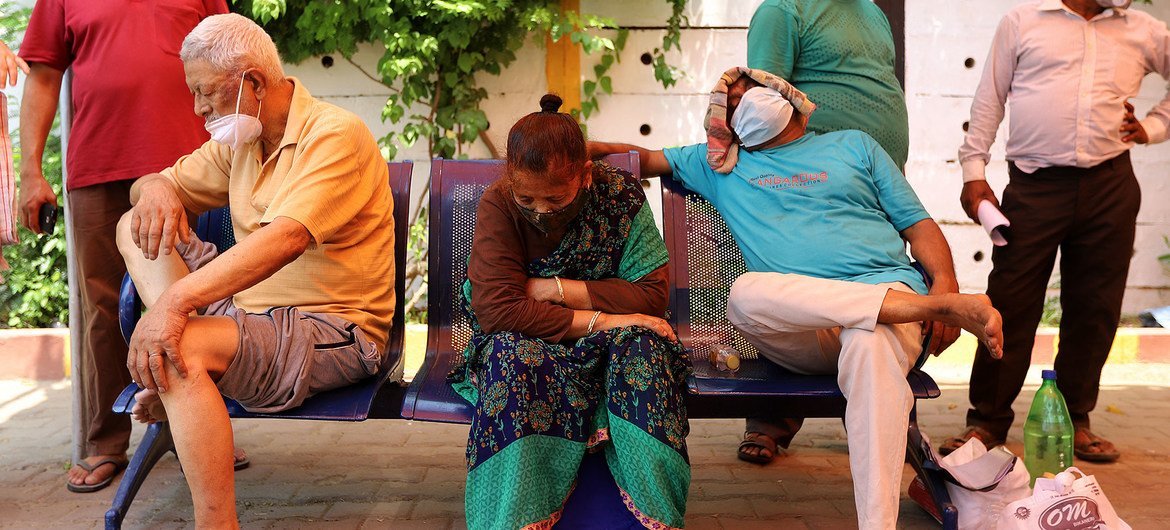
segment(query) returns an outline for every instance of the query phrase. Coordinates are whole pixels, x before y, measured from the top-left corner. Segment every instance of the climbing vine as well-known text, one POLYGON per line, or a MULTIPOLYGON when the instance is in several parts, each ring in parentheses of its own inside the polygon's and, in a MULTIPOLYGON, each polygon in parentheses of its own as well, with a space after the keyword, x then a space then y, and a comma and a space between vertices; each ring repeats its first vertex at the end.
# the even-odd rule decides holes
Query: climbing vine
MULTIPOLYGON (((497 75, 516 59, 516 52, 530 38, 568 39, 586 53, 600 55, 591 78, 583 82, 580 114, 586 118, 600 109, 600 95, 612 93, 612 81, 607 72, 618 62, 629 32, 609 18, 563 9, 558 0, 350 0, 344 3, 331 0, 234 0, 237 10, 251 16, 273 36, 285 60, 294 63, 316 55, 338 53, 372 79, 390 90, 381 118, 396 124, 405 121, 401 128, 381 140, 390 159, 402 148, 423 140, 431 157, 461 157, 467 145, 482 139, 495 155, 495 149, 483 135, 489 123, 480 105, 489 94, 475 82, 480 73, 497 75), (353 62, 352 56, 363 42, 384 46, 384 53, 373 71, 353 62)), ((662 45, 651 52, 655 76, 665 88, 673 85, 681 73, 666 61, 665 52, 678 48, 685 0, 662 0, 672 7, 662 45)))

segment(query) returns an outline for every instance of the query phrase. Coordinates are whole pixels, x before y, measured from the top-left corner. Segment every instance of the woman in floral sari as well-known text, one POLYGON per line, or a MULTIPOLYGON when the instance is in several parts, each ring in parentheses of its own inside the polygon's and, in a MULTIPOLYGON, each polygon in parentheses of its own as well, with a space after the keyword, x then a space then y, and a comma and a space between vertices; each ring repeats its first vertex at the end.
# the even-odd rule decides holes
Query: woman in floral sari
POLYGON ((510 131, 505 175, 486 190, 480 204, 463 300, 474 331, 466 352, 467 362, 452 373, 454 388, 476 406, 468 443, 467 518, 470 529, 552 528, 564 515, 566 524, 576 511, 589 511, 596 524, 611 528, 682 528, 690 473, 685 444, 688 427, 683 403, 686 364, 672 329, 663 319, 668 299, 667 254, 638 180, 626 172, 588 160, 583 135, 573 117, 559 112, 560 98, 548 94, 541 99, 541 111, 522 118, 510 131), (601 513, 620 516, 620 520, 596 521, 601 513))

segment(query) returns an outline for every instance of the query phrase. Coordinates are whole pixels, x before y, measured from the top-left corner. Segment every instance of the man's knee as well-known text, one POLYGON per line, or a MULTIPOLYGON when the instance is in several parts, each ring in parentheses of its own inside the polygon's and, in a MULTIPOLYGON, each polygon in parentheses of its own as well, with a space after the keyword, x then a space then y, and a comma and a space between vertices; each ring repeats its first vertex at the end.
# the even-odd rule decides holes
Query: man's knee
POLYGON ((921 324, 917 323, 909 324, 878 324, 873 331, 854 329, 843 330, 841 338, 843 347, 838 369, 884 372, 903 380, 922 350, 921 324))
POLYGON ((760 273, 749 272, 740 276, 733 282, 728 295, 726 315, 729 321, 737 328, 753 322, 752 313, 757 310, 760 303, 760 293, 758 287, 760 273))
POLYGON ((786 285, 785 279, 793 275, 780 273, 762 272, 747 272, 736 279, 733 283, 730 290, 727 303, 727 318, 735 327, 760 323, 756 315, 764 314, 774 315, 781 304, 786 298, 781 291, 786 285))
POLYGON ((142 257, 142 250, 135 244, 131 228, 132 226, 133 210, 122 215, 117 224, 116 229, 116 243, 119 250, 124 259, 128 262, 136 257, 142 257))
POLYGON ((240 335, 238 327, 234 319, 224 316, 199 316, 192 317, 180 341, 179 348, 188 370, 195 370, 208 373, 214 380, 218 380, 225 373, 237 354, 240 346, 240 335))

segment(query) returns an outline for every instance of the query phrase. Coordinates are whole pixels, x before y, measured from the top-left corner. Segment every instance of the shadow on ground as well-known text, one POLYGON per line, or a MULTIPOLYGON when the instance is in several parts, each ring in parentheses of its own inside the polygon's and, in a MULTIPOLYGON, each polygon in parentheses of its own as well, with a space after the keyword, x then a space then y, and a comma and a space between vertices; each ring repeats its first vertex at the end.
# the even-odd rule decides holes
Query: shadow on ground
MULTIPOLYGON (((463 528, 464 445, 467 427, 400 421, 375 421, 353 424, 272 420, 244 420, 235 422, 237 444, 248 451, 254 464, 237 475, 237 492, 241 522, 245 527, 412 528, 463 528)), ((809 420, 788 454, 765 467, 738 462, 734 455, 743 424, 734 420, 695 420, 689 440, 694 475, 688 504, 688 529, 795 528, 832 529, 853 527, 855 519, 844 432, 840 420, 809 420)), ((0 383, 0 528, 99 527, 115 488, 85 496, 65 491, 63 471, 70 452, 70 385, 7 380, 0 383)), ((1124 453, 1122 460, 1110 465, 1079 463, 1082 469, 1096 476, 1123 518, 1135 528, 1170 528, 1165 502, 1170 491, 1170 387, 1147 385, 1114 385, 1103 388, 1094 422, 1095 430, 1114 441, 1124 453)), ((166 456, 150 476, 126 519, 125 528, 193 527, 189 494, 173 456, 166 456)), ((920 421, 926 433, 937 441, 961 430, 966 406, 966 387, 943 384, 943 398, 920 403, 920 421)), ((914 529, 939 527, 903 495, 900 527, 914 529)), ((1020 454, 1020 422, 1033 390, 1026 388, 1016 407, 1018 420, 1007 447, 1020 454)), ((907 465, 903 485, 913 476, 907 465)))

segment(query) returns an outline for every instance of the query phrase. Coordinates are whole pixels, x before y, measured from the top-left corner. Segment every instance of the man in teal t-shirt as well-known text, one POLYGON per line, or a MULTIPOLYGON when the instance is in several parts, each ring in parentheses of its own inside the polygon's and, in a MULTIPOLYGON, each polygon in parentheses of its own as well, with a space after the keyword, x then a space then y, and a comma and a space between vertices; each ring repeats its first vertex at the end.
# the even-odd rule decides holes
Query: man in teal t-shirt
MULTIPOLYGON (((895 528, 909 416, 914 400, 905 377, 922 351, 924 329, 932 330, 934 339, 926 350, 936 354, 956 339, 960 327, 969 330, 996 351, 1002 340, 1000 318, 984 295, 959 295, 948 243, 891 159, 872 138, 859 130, 805 135, 808 117, 795 112, 779 92, 768 87, 744 88, 753 82, 744 77, 725 92, 729 126, 743 147, 728 175, 711 168, 727 168, 722 158, 709 159, 707 144, 653 151, 625 144, 590 143, 590 154, 595 156, 639 150, 643 176, 669 174, 712 203, 726 222, 743 255, 749 272, 734 281, 728 301, 727 318, 765 358, 797 373, 836 374, 847 403, 845 418, 859 527, 865 529, 895 528), (905 243, 933 280, 929 290, 906 256, 905 243)), ((775 443, 766 434, 755 432, 761 443, 775 443)))
POLYGON ((898 168, 904 167, 908 154, 908 121, 904 93, 895 74, 895 49, 889 22, 881 10, 870 0, 766 0, 758 8, 750 23, 747 41, 747 63, 750 68, 763 70, 786 79, 818 104, 818 111, 810 117, 808 130, 819 133, 853 129, 860 130, 875 138, 890 156, 898 168))
MULTIPOLYGON (((908 158, 908 120, 904 94, 895 73, 895 47, 888 19, 871 0, 765 0, 757 9, 750 23, 747 41, 748 67, 766 71, 786 79, 817 103, 817 111, 810 116, 808 130, 817 133, 859 129, 878 141, 900 171, 908 158)), ((788 418, 779 413, 773 416, 749 418, 744 440, 756 433, 767 436, 786 449, 803 423, 803 418, 788 418)), ((761 444, 750 441, 741 445, 737 456, 744 460, 760 463, 770 462, 776 453, 764 439, 761 444)))
POLYGON ((923 220, 934 223, 911 187, 886 153, 873 139, 861 131, 843 131, 819 135, 811 132, 781 146, 756 151, 740 150, 738 162, 729 175, 718 174, 706 164, 707 146, 702 144, 662 150, 674 178, 709 200, 722 215, 741 249, 748 271, 758 272, 780 271, 808 276, 874 284, 900 281, 920 294, 928 294, 921 274, 911 266, 900 232, 923 220))

